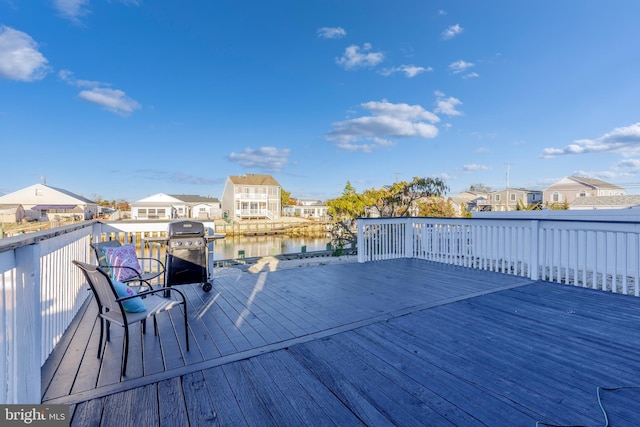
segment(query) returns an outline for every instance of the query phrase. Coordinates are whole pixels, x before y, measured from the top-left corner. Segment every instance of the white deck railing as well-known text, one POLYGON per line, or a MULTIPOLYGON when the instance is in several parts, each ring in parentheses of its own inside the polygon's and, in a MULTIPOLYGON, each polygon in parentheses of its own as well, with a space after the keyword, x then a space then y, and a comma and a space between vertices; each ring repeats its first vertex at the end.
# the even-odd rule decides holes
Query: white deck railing
POLYGON ((601 211, 590 218, 582 214, 579 218, 569 219, 568 215, 553 217, 532 214, 484 218, 462 219, 436 218, 383 218, 358 220, 358 261, 363 262, 397 258, 416 258, 527 277, 533 280, 543 280, 632 295, 640 297, 640 212, 636 211, 604 216, 601 211))
MULTIPOLYGON (((596 218, 506 217, 463 219, 420 218, 362 219, 358 221, 358 258, 360 262, 406 257, 417 258, 528 277, 534 280, 541 279, 640 296, 640 222, 635 211, 624 216, 604 217, 601 212, 596 218)), ((160 258, 160 244, 146 244, 145 239, 165 236, 169 222, 155 221, 106 222, 91 221, 0 240, 0 385, 0 403, 40 403, 40 369, 89 294, 79 270, 72 268, 71 260, 95 262, 89 243, 96 240, 117 239, 139 245, 142 256, 160 258)), ((213 224, 205 221, 205 227, 213 229, 213 224)))
MULTIPOLYGON (((149 222, 139 221, 102 223, 96 220, 0 240, 0 385, 0 404, 20 403, 25 404, 41 403, 41 368, 88 296, 87 286, 79 269, 72 267, 71 260, 96 263, 95 257, 90 247, 92 241, 118 239, 126 243, 135 243, 139 248, 140 256, 160 258, 162 248, 158 245, 145 243, 146 239, 166 236, 169 222, 149 222)), ((212 235, 213 223, 203 222, 212 235)))

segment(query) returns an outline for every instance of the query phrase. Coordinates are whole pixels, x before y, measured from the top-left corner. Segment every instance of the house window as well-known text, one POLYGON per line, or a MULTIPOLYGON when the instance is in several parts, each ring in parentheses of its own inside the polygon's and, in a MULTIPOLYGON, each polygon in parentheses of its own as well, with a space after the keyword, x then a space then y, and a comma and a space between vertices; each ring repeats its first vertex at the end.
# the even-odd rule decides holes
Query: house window
POLYGON ((552 197, 552 201, 555 202, 559 202, 560 196, 559 198, 559 194, 558 192, 554 192, 552 197))
POLYGON ((147 217, 147 209, 145 208, 141 208, 139 209, 138 210, 138 216, 142 218, 147 217))
POLYGON ((580 190, 579 197, 586 197, 586 191, 582 190, 581 192, 580 190))
POLYGON ((501 201, 500 200, 500 196, 501 195, 498 194, 494 195, 494 200, 497 202, 501 201))
POLYGON ((35 191, 35 195, 38 196, 42 196, 43 194, 43 190, 39 188, 36 188, 35 191))
POLYGON ((512 201, 516 201, 516 195, 517 194, 513 193, 511 194, 510 195, 510 200, 512 201))

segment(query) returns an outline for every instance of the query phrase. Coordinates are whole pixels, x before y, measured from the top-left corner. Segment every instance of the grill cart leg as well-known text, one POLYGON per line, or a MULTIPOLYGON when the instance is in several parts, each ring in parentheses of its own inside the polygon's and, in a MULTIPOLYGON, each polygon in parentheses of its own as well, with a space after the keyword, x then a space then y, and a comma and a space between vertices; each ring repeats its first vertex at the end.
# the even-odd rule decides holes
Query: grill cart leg
POLYGON ((210 292, 212 289, 212 284, 210 282, 206 282, 202 284, 202 287, 203 291, 208 292, 210 292))

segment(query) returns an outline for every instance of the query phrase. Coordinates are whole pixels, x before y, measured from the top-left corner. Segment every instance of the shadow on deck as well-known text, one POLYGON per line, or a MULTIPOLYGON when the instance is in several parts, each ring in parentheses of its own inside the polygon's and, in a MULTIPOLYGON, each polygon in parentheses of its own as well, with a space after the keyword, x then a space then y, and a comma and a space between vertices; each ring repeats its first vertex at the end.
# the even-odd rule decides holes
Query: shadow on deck
MULTIPOLYGON (((534 426, 537 421, 561 424, 604 425, 596 393, 597 387, 640 386, 640 302, 638 298, 530 280, 524 278, 411 259, 401 259, 360 264, 351 263, 271 271, 268 265, 254 275, 232 268, 218 270, 210 294, 195 285, 181 286, 188 296, 192 348, 184 352, 180 315, 159 317, 160 335, 137 333, 132 340, 127 378, 119 375, 122 346, 122 329, 112 326, 112 337, 102 360, 96 358, 99 330, 95 320, 96 306, 92 300, 78 316, 43 368, 43 403, 69 403, 73 425, 338 425, 379 425, 534 426)), ((611 425, 640 425, 639 388, 600 392, 611 425)))

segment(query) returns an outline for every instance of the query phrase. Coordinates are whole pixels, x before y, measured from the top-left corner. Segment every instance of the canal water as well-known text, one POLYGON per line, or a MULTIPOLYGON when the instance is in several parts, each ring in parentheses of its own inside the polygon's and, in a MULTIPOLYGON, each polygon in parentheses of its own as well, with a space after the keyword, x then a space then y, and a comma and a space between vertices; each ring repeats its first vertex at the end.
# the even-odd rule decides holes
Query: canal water
POLYGON ((264 235, 262 236, 228 236, 223 239, 218 239, 214 241, 214 260, 234 259, 241 258, 243 255, 245 258, 269 256, 292 253, 308 252, 326 250, 328 242, 330 244, 330 237, 292 237, 284 235, 264 235))

